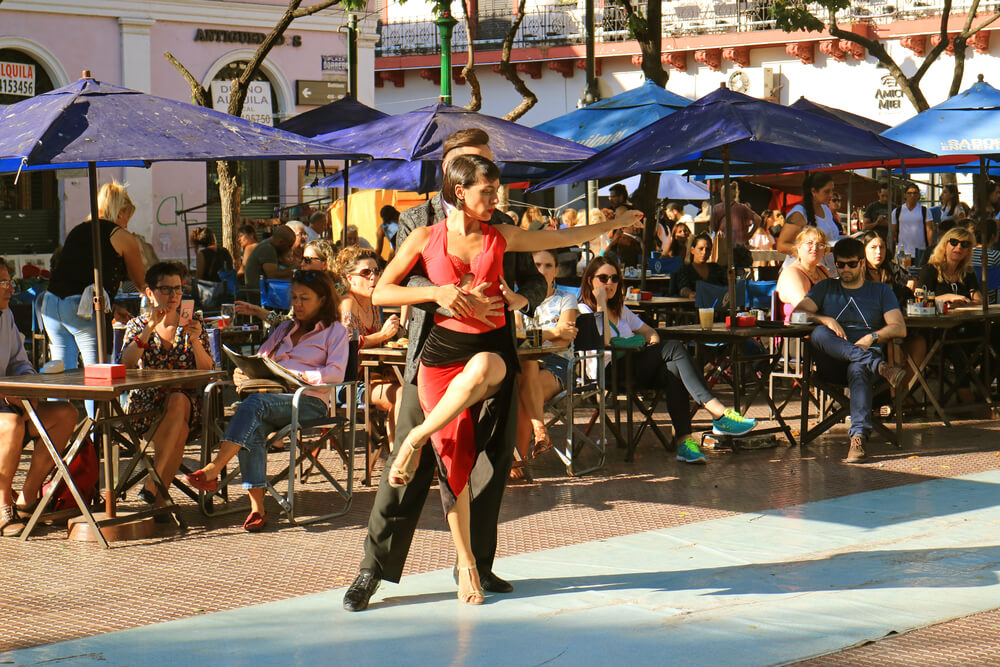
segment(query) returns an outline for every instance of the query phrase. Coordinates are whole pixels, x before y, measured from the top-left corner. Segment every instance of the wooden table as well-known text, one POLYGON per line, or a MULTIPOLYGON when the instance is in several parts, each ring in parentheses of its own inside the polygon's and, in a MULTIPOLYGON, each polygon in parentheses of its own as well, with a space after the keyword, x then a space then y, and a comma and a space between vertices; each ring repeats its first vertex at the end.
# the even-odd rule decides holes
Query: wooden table
POLYGON ((698 345, 719 344, 728 345, 733 366, 734 386, 734 404, 736 409, 742 413, 747 411, 755 396, 762 390, 778 426, 766 429, 755 429, 752 433, 756 435, 771 433, 783 433, 791 445, 795 445, 796 441, 792 432, 767 389, 766 374, 759 378, 753 374, 755 388, 749 393, 745 402, 743 394, 744 376, 744 365, 759 360, 766 360, 769 371, 777 357, 776 353, 766 353, 759 355, 748 355, 745 351, 746 342, 751 339, 762 338, 805 338, 815 329, 815 324, 786 324, 780 327, 727 327, 724 323, 716 322, 711 330, 703 330, 700 325, 689 325, 669 327, 660 332, 661 337, 687 342, 692 342, 698 345))
MULTIPOLYGON (((672 277, 670 274, 653 274, 647 273, 646 278, 645 289, 656 291, 668 291, 672 277)), ((641 276, 629 277, 623 275, 622 283, 624 287, 641 287, 641 276)))
MULTIPOLYGON (((365 387, 364 415, 365 429, 367 437, 365 475, 363 483, 367 486, 371 485, 373 471, 378 459, 378 455, 389 443, 381 442, 376 447, 372 432, 371 406, 369 392, 372 372, 388 367, 393 372, 398 383, 402 386, 404 382, 403 378, 408 348, 398 348, 378 347, 376 348, 364 348, 359 351, 359 359, 365 387)), ((517 349, 519 360, 540 359, 551 354, 557 354, 569 350, 569 346, 529 347, 522 346, 517 349)))
MULTIPOLYGON (((918 383, 924 390, 925 395, 944 425, 950 426, 950 421, 943 405, 942 394, 944 389, 943 354, 945 345, 956 341, 952 336, 955 329, 961 326, 971 324, 983 324, 983 333, 974 337, 980 342, 980 349, 984 352, 985 364, 988 370, 991 341, 989 335, 991 327, 1000 320, 1000 305, 991 305, 984 318, 982 305, 953 308, 946 314, 919 316, 904 316, 907 330, 919 331, 934 339, 923 361, 919 364, 903 350, 904 357, 907 365, 913 374, 906 386, 901 389, 901 400, 911 393, 918 383), (939 361, 940 374, 936 392, 927 379, 924 372, 933 361, 939 361)), ((985 385, 970 368, 970 376, 986 406, 992 407, 988 379, 985 385)))
MULTIPOLYGON (((57 471, 49 491, 38 504, 21 536, 22 540, 26 540, 49 504, 59 481, 65 482, 96 540, 107 548, 108 543, 100 528, 115 525, 163 512, 163 510, 150 510, 122 517, 117 516, 114 482, 111 468, 112 446, 109 429, 114 424, 127 421, 128 417, 121 412, 119 397, 132 390, 163 387, 186 388, 203 386, 222 375, 217 371, 189 370, 128 370, 125 379, 104 381, 86 380, 82 368, 57 374, 36 374, 13 377, 0 377, 0 394, 12 398, 20 398, 28 416, 35 425, 56 466, 57 471), (98 416, 95 425, 103 445, 105 492, 105 518, 97 522, 75 487, 66 467, 76 456, 90 429, 86 427, 72 442, 64 460, 58 453, 30 401, 39 398, 93 400, 97 404, 98 416)), ((173 513, 180 526, 184 525, 171 502, 165 486, 153 470, 151 475, 169 504, 167 510, 173 513)))

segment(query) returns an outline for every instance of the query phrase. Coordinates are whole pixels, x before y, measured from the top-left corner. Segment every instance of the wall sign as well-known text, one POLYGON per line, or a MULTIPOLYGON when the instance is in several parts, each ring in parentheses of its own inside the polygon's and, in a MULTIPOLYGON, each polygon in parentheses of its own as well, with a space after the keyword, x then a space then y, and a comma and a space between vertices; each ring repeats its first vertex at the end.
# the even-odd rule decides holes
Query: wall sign
POLYGON ((35 93, 35 66, 32 64, 0 62, 0 94, 4 94, 27 97, 33 97, 35 93))
MULTIPOLYGON (((264 125, 273 126, 272 96, 271 85, 268 81, 254 81, 250 84, 241 116, 246 120, 259 123, 264 125)), ((225 112, 230 101, 232 84, 228 81, 216 80, 211 82, 211 90, 214 109, 225 112)))
POLYGON ((904 95, 894 76, 887 74, 881 77, 879 86, 875 92, 875 97, 877 104, 878 111, 881 113, 897 113, 902 111, 902 103, 904 95))
POLYGON ((348 72, 348 60, 346 55, 321 55, 321 71, 326 72, 348 72))
MULTIPOLYGON (((194 42, 215 42, 249 44, 262 44, 265 40, 268 33, 211 29, 207 28, 198 28, 194 37, 194 42)), ((298 35, 292 36, 282 36, 277 40, 276 45, 290 45, 294 47, 300 47, 303 39, 298 35)))

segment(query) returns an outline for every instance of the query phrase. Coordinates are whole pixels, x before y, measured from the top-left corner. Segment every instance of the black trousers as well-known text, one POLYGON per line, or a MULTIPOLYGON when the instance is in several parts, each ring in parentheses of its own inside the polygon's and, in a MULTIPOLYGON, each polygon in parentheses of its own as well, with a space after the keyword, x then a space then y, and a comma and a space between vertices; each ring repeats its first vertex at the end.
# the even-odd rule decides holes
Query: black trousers
MULTIPOLYGON (((411 482, 399 489, 388 485, 388 472, 404 438, 414 426, 422 423, 424 416, 419 401, 416 384, 403 383, 399 397, 401 403, 396 428, 394 452, 387 459, 370 516, 364 548, 365 554, 360 568, 371 569, 380 579, 399 582, 418 520, 434 476, 436 461, 430 441, 422 448, 420 462, 411 482)), ((507 406, 496 405, 492 408, 506 410, 506 417, 501 423, 502 437, 497 438, 498 446, 486 451, 495 467, 492 481, 470 502, 471 544, 479 573, 492 571, 496 550, 499 513, 513 458, 517 419, 517 402, 515 393, 507 406)))

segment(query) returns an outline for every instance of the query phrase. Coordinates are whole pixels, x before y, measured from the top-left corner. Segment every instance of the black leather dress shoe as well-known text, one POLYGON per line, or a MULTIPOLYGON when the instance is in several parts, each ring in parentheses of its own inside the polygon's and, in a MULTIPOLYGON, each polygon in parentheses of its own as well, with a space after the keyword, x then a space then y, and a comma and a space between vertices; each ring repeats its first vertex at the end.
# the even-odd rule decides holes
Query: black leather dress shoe
POLYGON ((343 601, 343 606, 346 611, 360 611, 365 610, 368 606, 370 598, 378 589, 381 581, 371 569, 362 569, 346 592, 343 601))
MULTIPOLYGON (((514 589, 513 585, 509 582, 499 577, 491 571, 490 572, 480 573, 480 583, 483 590, 488 592, 497 593, 511 593, 514 589)), ((456 565, 453 569, 453 578, 458 584, 458 570, 456 565)))

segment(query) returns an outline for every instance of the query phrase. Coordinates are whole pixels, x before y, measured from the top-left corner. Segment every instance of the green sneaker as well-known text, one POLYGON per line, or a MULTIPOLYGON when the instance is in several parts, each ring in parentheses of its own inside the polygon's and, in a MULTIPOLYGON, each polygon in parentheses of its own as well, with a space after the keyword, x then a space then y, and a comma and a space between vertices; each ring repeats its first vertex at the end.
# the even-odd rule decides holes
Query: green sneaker
POLYGON ((732 409, 727 409, 723 416, 713 421, 713 434, 718 435, 741 436, 752 430, 756 425, 755 419, 743 417, 736 411, 732 409))
POLYGON ((679 446, 677 452, 677 460, 686 463, 706 463, 706 458, 699 448, 697 441, 689 436, 679 446))

